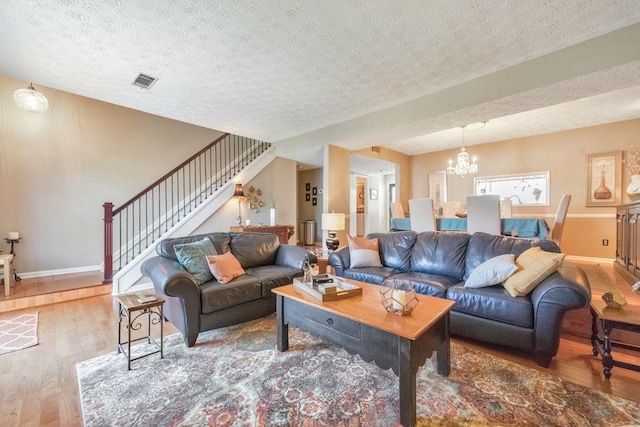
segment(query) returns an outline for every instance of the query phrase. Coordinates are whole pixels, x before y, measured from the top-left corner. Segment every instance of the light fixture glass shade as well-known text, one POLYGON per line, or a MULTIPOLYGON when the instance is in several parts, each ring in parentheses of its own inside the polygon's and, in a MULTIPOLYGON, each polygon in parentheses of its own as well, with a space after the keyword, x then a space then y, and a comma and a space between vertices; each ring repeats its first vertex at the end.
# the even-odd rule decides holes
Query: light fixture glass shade
POLYGON ((345 214, 341 213, 322 213, 322 229, 325 230, 336 231, 345 229, 345 214))
POLYGON ((14 102, 21 108, 33 112, 46 112, 49 106, 47 98, 43 94, 36 90, 34 88, 32 84, 27 88, 19 89, 14 92, 14 102))

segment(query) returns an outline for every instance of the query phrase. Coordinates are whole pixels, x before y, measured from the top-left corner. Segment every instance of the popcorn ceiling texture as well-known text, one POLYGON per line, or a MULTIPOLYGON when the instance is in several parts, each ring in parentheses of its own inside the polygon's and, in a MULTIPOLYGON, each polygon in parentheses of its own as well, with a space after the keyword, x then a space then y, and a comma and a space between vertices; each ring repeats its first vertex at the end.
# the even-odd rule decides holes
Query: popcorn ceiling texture
MULTIPOLYGON (((269 141, 279 141, 403 103, 640 22, 640 3, 636 0, 529 0, 524 2, 444 0, 423 1, 313 0, 162 1, 156 2, 105 0, 61 1, 3 0, 0 4, 0 74, 100 100, 199 125, 269 141), (150 91, 142 90, 129 84, 139 71, 160 78, 150 91)), ((362 148, 375 140, 409 154, 444 148, 438 135, 421 148, 413 138, 484 118, 494 118, 577 99, 576 92, 586 96, 640 85, 638 63, 617 70, 511 96, 493 103, 474 105, 443 117, 426 117, 407 126, 340 141, 348 148, 362 148)), ((608 107, 598 109, 599 116, 613 108, 619 96, 603 100, 608 107)), ((528 126, 538 131, 548 121, 532 119, 528 126)), ((591 120, 590 106, 583 106, 591 120)))

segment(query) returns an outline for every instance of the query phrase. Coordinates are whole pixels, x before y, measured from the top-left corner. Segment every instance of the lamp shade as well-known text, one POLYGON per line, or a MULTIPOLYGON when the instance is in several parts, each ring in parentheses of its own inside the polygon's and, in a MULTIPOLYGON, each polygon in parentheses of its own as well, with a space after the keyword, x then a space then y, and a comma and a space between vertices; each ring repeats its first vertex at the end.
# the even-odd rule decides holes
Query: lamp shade
POLYGON ((330 230, 334 231, 339 230, 345 230, 345 214, 341 213, 322 213, 322 230, 330 230))
POLYGON ((237 183, 236 185, 235 183, 235 189, 234 193, 232 197, 237 198, 245 198, 245 196, 243 192, 242 184, 241 183, 237 183))
POLYGON ((27 88, 19 89, 14 92, 14 102, 21 108, 33 112, 45 112, 48 108, 48 100, 43 94, 34 89, 33 85, 32 84, 27 88))

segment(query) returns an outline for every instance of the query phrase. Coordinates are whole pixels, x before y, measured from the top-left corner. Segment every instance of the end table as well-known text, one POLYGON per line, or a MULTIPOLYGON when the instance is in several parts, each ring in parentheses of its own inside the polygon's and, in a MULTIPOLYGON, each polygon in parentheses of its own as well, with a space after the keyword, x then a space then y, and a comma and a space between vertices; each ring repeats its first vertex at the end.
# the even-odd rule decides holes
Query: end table
POLYGON ((137 293, 120 295, 117 298, 119 305, 118 336, 118 353, 122 352, 127 356, 128 370, 131 370, 131 362, 135 360, 155 354, 160 353, 160 358, 163 359, 163 308, 164 300, 156 296, 151 292, 141 292, 137 293), (156 350, 131 358, 131 343, 140 341, 147 340, 148 344, 154 344, 156 350), (147 328, 146 335, 138 338, 132 339, 132 331, 144 330, 140 319, 146 315, 147 317, 147 328), (151 335, 151 326, 160 324, 160 342, 158 343, 151 335), (123 320, 126 320, 127 337, 126 341, 122 341, 122 326, 123 320))

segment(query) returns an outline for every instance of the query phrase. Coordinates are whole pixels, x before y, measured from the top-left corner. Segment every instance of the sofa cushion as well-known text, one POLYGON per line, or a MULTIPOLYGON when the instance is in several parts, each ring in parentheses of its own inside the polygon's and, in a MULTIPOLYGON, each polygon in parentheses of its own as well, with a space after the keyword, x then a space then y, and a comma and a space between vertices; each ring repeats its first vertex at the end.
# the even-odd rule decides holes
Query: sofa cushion
POLYGON ((466 280, 474 269, 487 260, 499 255, 512 253, 517 257, 531 247, 539 247, 545 251, 550 252, 560 252, 559 247, 553 242, 549 240, 526 239, 502 236, 483 233, 474 233, 470 238, 467 248, 465 266, 465 272, 464 279, 466 280))
POLYGON ((217 253, 212 243, 209 239, 205 238, 191 243, 182 243, 174 245, 173 248, 176 257, 181 266, 191 273, 197 284, 201 284, 210 280, 213 278, 212 274, 207 263, 207 257, 218 254, 217 253))
POLYGON ((403 231, 391 233, 372 233, 366 237, 372 239, 377 237, 382 266, 403 271, 409 271, 411 267, 411 251, 416 239, 416 233, 413 231, 403 231))
POLYGON ((229 282, 236 277, 242 276, 245 272, 238 261, 231 252, 227 252, 220 255, 211 255, 206 257, 207 263, 213 277, 220 283, 225 284, 229 282))
POLYGON ((156 245, 156 254, 178 261, 174 249, 175 244, 192 243, 207 238, 212 242, 216 252, 220 254, 228 251, 230 238, 228 233, 222 232, 215 233, 211 233, 187 236, 186 237, 168 238, 161 241, 156 245))
POLYGON ((347 235, 350 257, 350 265, 352 268, 363 267, 382 267, 380 258, 377 238, 371 239, 364 238, 347 235))
POLYGON ((480 288, 467 288, 461 283, 448 288, 446 298, 456 302, 451 311, 463 312, 467 314, 514 325, 526 328, 533 328, 534 324, 534 312, 533 305, 529 297, 513 297, 501 286, 495 286, 480 288))
POLYGON ((261 285, 260 281, 257 277, 245 274, 232 280, 232 281, 226 284, 221 284, 214 280, 205 283, 200 286, 201 308, 202 314, 206 314, 221 310, 261 298, 261 285))
POLYGON ((506 280, 503 284, 504 288, 513 296, 523 296, 528 294, 541 282, 547 277, 558 269, 565 257, 566 254, 546 252, 536 247, 529 249, 520 255, 516 260, 516 264, 518 268, 515 274, 506 280))
POLYGON ((301 269, 275 265, 268 265, 266 266, 262 266, 250 268, 246 270, 246 274, 254 276, 260 279, 262 288, 261 293, 262 298, 274 297, 274 294, 270 291, 274 288, 292 283, 294 277, 300 276, 301 269))
POLYGON ((344 270, 344 277, 346 278, 373 284, 380 285, 384 282, 384 280, 394 274, 402 272, 399 270, 387 267, 360 267, 362 268, 353 269, 349 268, 344 270))
POLYGON ((416 292, 422 294, 442 298, 446 298, 447 289, 455 284, 459 283, 459 279, 435 274, 412 272, 406 272, 394 275, 387 279, 388 281, 400 282, 412 285, 416 292))
POLYGON ((238 260, 243 268, 246 269, 259 266, 275 264, 278 248, 280 244, 277 236, 273 234, 259 233, 247 232, 249 233, 239 232, 230 233, 231 240, 230 244, 232 253, 238 260))
POLYGON ((432 274, 437 274, 462 279, 465 267, 465 257, 467 245, 469 241, 469 234, 465 233, 437 232, 423 232, 417 234, 415 243, 411 251, 411 271, 416 272, 432 274))
POLYGON ((516 266, 514 254, 504 254, 490 259, 486 261, 473 270, 465 282, 465 287, 470 288, 477 288, 495 285, 503 282, 515 273, 518 267, 516 266))

